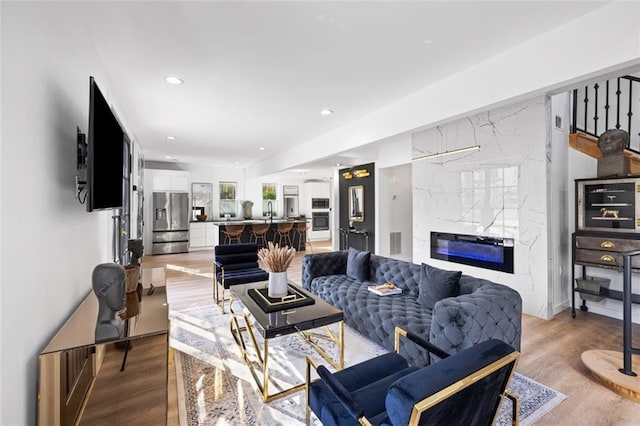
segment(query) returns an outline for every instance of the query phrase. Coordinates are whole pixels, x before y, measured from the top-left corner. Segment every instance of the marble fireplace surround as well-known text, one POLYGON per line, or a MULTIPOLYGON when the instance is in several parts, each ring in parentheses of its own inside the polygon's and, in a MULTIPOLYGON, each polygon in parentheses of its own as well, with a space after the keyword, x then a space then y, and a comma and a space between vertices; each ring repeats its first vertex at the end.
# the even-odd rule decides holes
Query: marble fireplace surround
POLYGON ((427 262, 446 269, 461 270, 465 273, 505 284, 519 291, 523 297, 523 312, 544 318, 550 317, 548 258, 549 247, 547 205, 547 175, 551 160, 548 154, 549 138, 550 99, 541 97, 526 102, 481 113, 412 134, 413 158, 480 144, 481 150, 415 161, 412 166, 414 214, 413 253, 415 263, 427 262), (430 255, 430 235, 432 231, 510 238, 514 240, 514 274, 432 259, 430 255))

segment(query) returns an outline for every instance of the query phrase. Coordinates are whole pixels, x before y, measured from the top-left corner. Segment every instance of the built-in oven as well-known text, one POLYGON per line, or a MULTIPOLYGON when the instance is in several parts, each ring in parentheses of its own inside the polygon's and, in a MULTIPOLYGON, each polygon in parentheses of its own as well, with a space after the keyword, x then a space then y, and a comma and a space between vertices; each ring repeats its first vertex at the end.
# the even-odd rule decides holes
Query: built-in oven
POLYGON ((329 198, 312 198, 311 203, 312 201, 312 209, 329 209, 329 198))
POLYGON ((312 231, 324 231, 329 230, 329 212, 312 212, 312 231))

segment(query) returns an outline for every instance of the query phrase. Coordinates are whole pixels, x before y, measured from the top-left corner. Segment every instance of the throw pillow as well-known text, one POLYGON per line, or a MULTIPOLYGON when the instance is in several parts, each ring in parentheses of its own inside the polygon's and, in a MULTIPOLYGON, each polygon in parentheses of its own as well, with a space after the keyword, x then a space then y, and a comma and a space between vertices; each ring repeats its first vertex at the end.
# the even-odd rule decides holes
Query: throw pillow
POLYGON ((369 264, 370 256, 370 251, 360 251, 350 247, 348 253, 346 275, 351 278, 360 281, 365 281, 369 279, 369 272, 370 268, 369 264))
POLYGON ((433 309, 436 302, 444 298, 457 296, 459 292, 458 282, 462 273, 461 271, 449 271, 440 269, 424 263, 422 263, 420 273, 419 292, 418 301, 424 308, 433 309))

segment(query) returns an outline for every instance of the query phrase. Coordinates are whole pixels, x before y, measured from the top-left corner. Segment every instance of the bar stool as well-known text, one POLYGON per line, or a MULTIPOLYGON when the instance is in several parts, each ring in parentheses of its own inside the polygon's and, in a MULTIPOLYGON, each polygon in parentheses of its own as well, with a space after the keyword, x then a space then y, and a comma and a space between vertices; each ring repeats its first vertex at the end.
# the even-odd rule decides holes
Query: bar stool
POLYGON ((266 235, 270 227, 270 224, 252 224, 250 242, 256 243, 259 247, 263 247, 267 246, 266 235))
POLYGON ((245 225, 244 224, 240 225, 226 225, 222 231, 225 236, 223 244, 230 244, 234 241, 241 244, 241 240, 240 236, 245 229, 245 225))
POLYGON ((278 243, 280 247, 283 247, 283 239, 286 243, 288 242, 287 246, 292 246, 291 240, 289 234, 293 227, 293 222, 285 222, 281 223, 278 223, 276 229, 276 236, 274 236, 274 242, 276 237, 278 238, 278 243))
POLYGON ((297 222, 294 227, 294 242, 296 237, 298 238, 298 243, 297 250, 300 251, 302 247, 306 249, 307 244, 311 249, 313 251, 312 247, 311 242, 308 237, 308 222, 297 222))

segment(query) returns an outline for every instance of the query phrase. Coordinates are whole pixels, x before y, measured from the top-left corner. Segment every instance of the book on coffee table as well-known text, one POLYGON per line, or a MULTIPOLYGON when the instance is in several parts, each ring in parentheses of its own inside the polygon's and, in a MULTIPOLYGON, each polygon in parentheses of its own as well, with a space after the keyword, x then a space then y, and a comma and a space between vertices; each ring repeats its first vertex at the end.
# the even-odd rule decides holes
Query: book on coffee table
POLYGON ((402 293, 402 289, 394 284, 389 282, 383 284, 377 285, 368 286, 368 290, 371 292, 381 296, 385 296, 390 295, 402 293))

